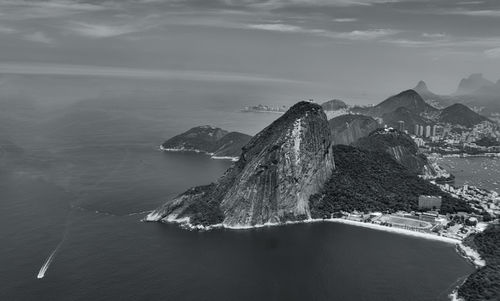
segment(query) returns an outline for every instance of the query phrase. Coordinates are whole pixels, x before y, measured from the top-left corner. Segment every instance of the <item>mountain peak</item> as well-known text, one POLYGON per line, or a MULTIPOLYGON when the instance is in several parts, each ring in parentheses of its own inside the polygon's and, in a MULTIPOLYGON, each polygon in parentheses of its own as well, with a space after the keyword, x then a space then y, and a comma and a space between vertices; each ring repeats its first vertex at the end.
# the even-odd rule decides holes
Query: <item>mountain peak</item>
POLYGON ((417 91, 418 93, 423 92, 428 92, 429 90, 426 83, 425 82, 421 80, 421 81, 418 82, 418 83, 413 90, 417 91))
POLYGON ((459 84, 456 94, 469 94, 483 87, 494 85, 494 83, 488 79, 484 78, 482 73, 475 73, 470 75, 469 76, 469 77, 462 79, 459 84))
POLYGON ((330 131, 325 113, 320 105, 303 101, 294 105, 282 116, 251 139, 243 148, 240 158, 215 184, 193 188, 187 191, 150 214, 146 220, 187 221, 195 225, 223 224, 229 227, 246 227, 271 223, 277 223, 289 220, 298 220, 310 217, 309 197, 320 191, 333 172, 334 164, 330 131))
POLYGON ((422 97, 415 90, 411 89, 402 92, 396 95, 392 96, 375 106, 372 114, 382 117, 383 115, 394 111, 400 107, 404 107, 416 114, 427 112, 432 112, 437 110, 430 105, 426 103, 422 97))
POLYGON ((419 98, 423 100, 418 92, 417 92, 413 89, 408 89, 410 90, 406 90, 396 95, 396 97, 406 97, 419 98))
POLYGON ((453 124, 457 124, 462 125, 467 127, 471 127, 475 125, 484 121, 488 121, 489 120, 485 117, 476 113, 467 106, 459 103, 456 103, 442 110, 439 117, 441 122, 453 124))

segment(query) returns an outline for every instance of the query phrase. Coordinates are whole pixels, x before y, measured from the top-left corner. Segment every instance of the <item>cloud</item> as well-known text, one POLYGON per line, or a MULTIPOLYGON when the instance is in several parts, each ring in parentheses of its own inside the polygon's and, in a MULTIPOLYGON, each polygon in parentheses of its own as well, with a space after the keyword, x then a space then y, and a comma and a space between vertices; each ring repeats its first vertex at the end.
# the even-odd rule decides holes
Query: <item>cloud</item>
POLYGON ((13 29, 13 28, 0 25, 0 34, 11 34, 17 32, 17 30, 13 29))
POLYGON ((361 41, 366 40, 372 40, 396 34, 399 31, 387 29, 359 30, 356 30, 348 32, 338 32, 330 31, 322 29, 309 29, 298 26, 279 23, 277 24, 252 24, 247 26, 246 28, 289 33, 299 33, 310 34, 318 36, 331 38, 338 39, 344 39, 361 41))
POLYGON ((423 32, 422 37, 426 38, 435 39, 441 39, 446 37, 446 34, 442 33, 424 33, 423 32))
POLYGON ((441 12, 441 14, 458 15, 468 16, 485 17, 500 17, 500 10, 451 10, 453 11, 449 11, 441 12))
POLYGON ((86 3, 67 0, 39 0, 35 1, 19 0, 0 0, 0 9, 1 13, 0 18, 10 20, 18 20, 42 18, 51 18, 65 16, 85 12, 93 12, 109 8, 112 2, 103 2, 100 4, 86 3))
POLYGON ((398 33, 399 31, 388 29, 374 29, 372 30, 355 30, 350 32, 336 33, 332 33, 331 36, 335 38, 340 38, 352 40, 371 40, 389 36, 393 35, 398 33))
POLYGON ((53 42, 53 40, 45 34, 42 32, 34 32, 36 33, 27 34, 23 35, 23 39, 30 41, 42 43, 47 44, 52 44, 53 42))
POLYGON ((127 23, 115 25, 116 24, 97 24, 85 22, 73 22, 67 27, 67 31, 78 35, 95 38, 103 38, 119 36, 127 34, 145 31, 152 28, 158 26, 164 22, 162 20, 158 20, 156 15, 152 15, 143 18, 138 21, 131 21, 127 20, 127 23))
POLYGON ((488 57, 491 58, 500 58, 500 48, 494 48, 492 49, 487 50, 483 53, 488 57))
POLYGON ((463 1, 461 2, 456 3, 459 5, 473 5, 482 4, 485 2, 483 1, 463 1))
POLYGON ((171 80, 219 81, 230 82, 261 82, 290 83, 299 84, 305 82, 257 74, 251 74, 231 72, 215 72, 195 70, 175 70, 143 69, 79 65, 53 64, 37 64, 15 63, 0 63, 0 74, 44 75, 80 76, 103 77, 129 78, 146 79, 171 80))
MULTIPOLYGON (((255 7, 265 7, 280 8, 294 6, 327 6, 331 7, 362 6, 369 6, 374 4, 383 3, 392 3, 404 1, 405 0, 269 0, 267 1, 247 1, 246 3, 251 5, 255 7)), ((235 4, 237 2, 229 0, 224 2, 231 4, 235 4)))
POLYGON ((99 24, 93 24, 81 22, 74 22, 72 26, 68 30, 76 34, 83 36, 98 38, 112 37, 140 31, 140 29, 132 26, 125 25, 121 26, 114 26, 99 24))
POLYGON ((334 22, 338 22, 342 23, 347 22, 354 22, 358 20, 355 18, 337 18, 333 19, 334 22))
POLYGON ((423 48, 432 48, 436 49, 438 48, 447 49, 448 52, 474 53, 483 52, 491 57, 496 56, 496 49, 500 47, 500 38, 492 37, 493 38, 485 37, 462 37, 448 36, 448 35, 443 38, 437 39, 421 39, 399 38, 395 39, 387 38, 380 41, 402 47, 423 48), (483 49, 491 49, 485 51, 483 49))
POLYGON ((309 31, 301 27, 292 25, 282 24, 251 24, 247 27, 251 29, 256 29, 269 31, 288 32, 298 32, 302 33, 307 32, 309 31))

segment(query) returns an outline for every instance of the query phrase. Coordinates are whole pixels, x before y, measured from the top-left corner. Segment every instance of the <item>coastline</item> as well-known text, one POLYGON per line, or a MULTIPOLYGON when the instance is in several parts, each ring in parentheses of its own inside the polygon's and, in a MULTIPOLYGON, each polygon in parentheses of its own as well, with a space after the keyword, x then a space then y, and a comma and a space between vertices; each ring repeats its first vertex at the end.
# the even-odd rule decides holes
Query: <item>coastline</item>
POLYGON ((204 154, 215 160, 229 160, 234 161, 232 162, 238 161, 239 157, 223 156, 215 156, 214 153, 211 153, 204 151, 196 149, 173 148, 164 148, 161 144, 159 148, 160 151, 171 152, 191 152, 204 154))
POLYGON ((368 223, 340 218, 322 219, 310 219, 298 221, 290 221, 282 223, 267 223, 250 226, 245 225, 237 226, 230 226, 222 223, 208 226, 196 225, 191 224, 188 218, 178 219, 174 217, 168 217, 160 220, 160 215, 153 212, 145 217, 142 221, 149 222, 175 223, 191 230, 208 230, 224 228, 224 229, 239 230, 247 230, 266 227, 270 227, 283 226, 293 224, 304 224, 309 223, 330 222, 344 224, 372 229, 397 234, 438 241, 457 245, 461 244, 461 241, 457 239, 441 236, 429 233, 419 232, 411 230, 368 223))
POLYGON ((500 158, 500 153, 490 153, 474 154, 470 154, 463 153, 459 154, 436 154, 443 158, 460 158, 479 157, 500 158))

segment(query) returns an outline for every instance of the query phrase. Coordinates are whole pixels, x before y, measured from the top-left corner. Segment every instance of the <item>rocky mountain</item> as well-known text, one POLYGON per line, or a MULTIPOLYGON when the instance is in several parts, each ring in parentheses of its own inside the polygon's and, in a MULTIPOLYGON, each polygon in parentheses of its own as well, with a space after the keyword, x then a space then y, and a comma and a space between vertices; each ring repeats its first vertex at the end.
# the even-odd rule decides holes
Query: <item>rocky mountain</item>
POLYGON ((401 107, 403 107, 409 110, 415 114, 428 114, 433 113, 437 111, 437 109, 428 104, 424 100, 416 91, 412 90, 406 90, 396 95, 392 96, 373 107, 369 109, 369 115, 372 116, 382 117, 385 114, 392 112, 401 107))
MULTIPOLYGON (((233 164, 216 183, 192 188, 150 213, 144 220, 183 223, 196 227, 217 225, 233 228, 242 228, 315 218, 324 218, 343 210, 383 210, 416 209, 418 196, 422 194, 443 195, 443 212, 470 211, 471 209, 461 200, 455 199, 420 177, 395 159, 406 159, 406 155, 401 152, 408 150, 414 151, 414 144, 397 136, 380 138, 380 144, 371 145, 372 150, 341 145, 333 146, 329 125, 322 107, 316 104, 307 102, 299 102, 281 117, 255 136, 244 146, 239 160, 233 164), (395 139, 403 147, 389 152, 387 146, 395 139)), ((393 135, 376 132, 374 135, 393 135)))
POLYGON ((467 78, 462 79, 459 84, 457 90, 455 94, 459 95, 463 95, 474 94, 479 89, 490 86, 494 85, 494 83, 493 82, 489 80, 484 78, 482 74, 478 73, 474 74, 472 74, 467 78))
POLYGON ((246 227, 306 218, 310 217, 309 197, 321 190, 333 171, 334 165, 333 155, 331 150, 330 133, 326 116, 321 106, 307 102, 299 102, 291 108, 282 116, 251 139, 245 146, 239 160, 214 184, 192 188, 148 215, 146 220, 153 221, 163 220, 167 221, 188 222, 194 225, 205 225, 222 224, 228 227, 246 227))
POLYGON ((420 81, 412 90, 416 91, 427 103, 436 108, 441 109, 454 103, 461 102, 462 100, 460 97, 454 96, 439 95, 431 92, 424 81, 420 81))
POLYGON ((435 179, 440 178, 442 179, 449 178, 451 175, 437 165, 429 161, 426 156, 420 153, 416 144, 410 136, 398 130, 389 128, 375 130, 366 137, 360 139, 355 143, 353 145, 360 148, 375 152, 383 152, 388 154, 392 157, 399 163, 404 166, 410 171, 422 176, 427 179, 435 179))
POLYGON ((161 146, 162 150, 173 151, 188 151, 203 152, 211 155, 214 157, 240 157, 242 147, 250 141, 251 136, 237 132, 231 132, 209 125, 195 127, 164 142, 161 146))
POLYGON ((455 93, 451 95, 439 95, 431 92, 424 81, 420 81, 413 89, 415 91, 429 104, 435 108, 442 109, 456 103, 461 103, 473 107, 477 110, 481 110, 481 114, 488 115, 495 113, 500 113, 500 80, 495 83, 483 77, 483 74, 472 74, 468 77, 461 80, 455 93))
POLYGON ((344 101, 336 99, 335 99, 328 101, 321 104, 321 105, 325 111, 335 111, 348 108, 348 106, 344 101))
POLYGON ((442 110, 439 116, 439 121, 445 123, 456 124, 464 126, 469 128, 484 121, 489 121, 486 117, 482 116, 471 110, 468 106, 461 104, 456 103, 442 110))
POLYGON ((347 114, 329 120, 329 125, 332 135, 331 135, 333 144, 340 144, 349 145, 354 142, 361 138, 366 136, 373 131, 379 127, 379 125, 377 121, 371 117, 363 115, 347 114))

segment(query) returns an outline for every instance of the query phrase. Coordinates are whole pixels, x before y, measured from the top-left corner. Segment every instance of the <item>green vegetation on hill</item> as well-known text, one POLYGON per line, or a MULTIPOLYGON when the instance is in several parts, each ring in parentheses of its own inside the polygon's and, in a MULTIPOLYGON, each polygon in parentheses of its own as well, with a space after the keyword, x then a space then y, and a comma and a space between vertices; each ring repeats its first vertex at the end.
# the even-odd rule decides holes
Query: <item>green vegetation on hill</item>
POLYGON ((369 150, 374 151, 386 152, 388 148, 399 146, 403 147, 413 154, 418 154, 418 147, 410 136, 404 133, 394 129, 377 129, 369 134, 367 137, 361 138, 355 146, 369 150))
POLYGON ((423 195, 438 195, 443 197, 442 213, 450 213, 462 211, 471 213, 471 208, 462 200, 457 199, 442 191, 436 186, 420 178, 395 161, 390 155, 384 152, 374 152, 349 146, 338 145, 333 148, 336 167, 331 178, 325 185, 322 192, 314 195, 310 199, 311 215, 315 218, 327 218, 333 213, 341 211, 352 211, 356 210, 365 212, 374 211, 395 211, 402 210, 407 211, 418 210, 418 196, 423 195))
POLYGON ((321 104, 321 105, 325 111, 334 111, 348 108, 348 105, 344 102, 342 100, 334 99, 329 101, 328 101, 321 104))
POLYGON ((443 109, 440 114, 439 120, 444 123, 456 124, 464 126, 470 128, 477 124, 478 124, 484 121, 490 121, 485 117, 478 114, 465 105, 457 103, 443 109))
POLYGON ((468 301, 485 300, 500 300, 500 224, 492 224, 483 232, 469 237, 465 243, 478 251, 481 256, 486 262, 486 266, 479 269, 468 277, 465 283, 459 288, 458 295, 468 301))
POLYGON ((195 150, 213 154, 215 156, 223 156, 236 157, 241 154, 241 149, 252 137, 243 133, 235 132, 229 132, 219 128, 211 126, 199 126, 193 128, 166 141, 162 145, 163 148, 168 149, 195 150))

